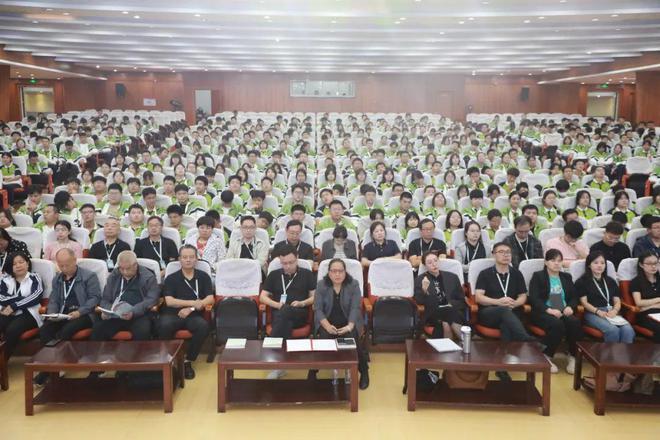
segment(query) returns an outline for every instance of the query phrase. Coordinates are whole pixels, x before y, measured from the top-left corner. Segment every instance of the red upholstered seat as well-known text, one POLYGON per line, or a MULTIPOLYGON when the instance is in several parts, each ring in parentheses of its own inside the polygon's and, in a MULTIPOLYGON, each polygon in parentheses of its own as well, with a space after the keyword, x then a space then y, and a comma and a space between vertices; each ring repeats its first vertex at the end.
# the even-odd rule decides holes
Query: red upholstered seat
POLYGON ((179 330, 175 333, 174 338, 177 339, 190 339, 192 338, 192 334, 190 331, 183 329, 185 330, 179 330))
POLYGON ((546 333, 542 328, 532 324, 529 324, 528 326, 528 330, 533 334, 536 336, 540 337, 544 337, 546 334, 546 333))
POLYGON ((76 340, 76 341, 89 339, 92 333, 92 328, 87 328, 89 329, 84 329, 79 331, 73 335, 72 340, 76 340))
POLYGON ((32 339, 38 335, 39 329, 35 327, 35 328, 27 330, 21 335, 20 340, 25 341, 32 339))
POLYGON ((128 341, 132 340, 132 333, 129 331, 119 331, 113 336, 112 340, 119 341, 128 341))

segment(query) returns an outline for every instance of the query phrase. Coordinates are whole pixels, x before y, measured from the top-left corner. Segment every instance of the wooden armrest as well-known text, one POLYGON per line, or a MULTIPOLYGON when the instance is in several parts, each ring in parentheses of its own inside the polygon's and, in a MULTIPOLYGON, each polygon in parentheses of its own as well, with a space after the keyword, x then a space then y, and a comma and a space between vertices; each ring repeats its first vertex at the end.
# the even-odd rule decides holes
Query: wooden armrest
POLYGON ((531 306, 529 304, 525 304, 524 303, 523 308, 525 314, 529 314, 531 311, 531 306))
POLYGON ((205 311, 210 312, 213 310, 214 305, 206 305, 204 309, 205 311))
POLYGON ((418 313, 423 314, 425 309, 424 305, 417 304, 417 307, 418 313))
POLYGON ((363 300, 363 304, 366 312, 369 313, 371 313, 373 309, 373 307, 371 303, 368 298, 364 298, 363 300))
POLYGON ((638 313, 641 312, 641 309, 635 305, 630 304, 622 301, 621 303, 623 307, 634 313, 638 313))
POLYGON ((264 312, 266 311, 266 305, 264 304, 259 304, 259 312, 263 313, 264 312))

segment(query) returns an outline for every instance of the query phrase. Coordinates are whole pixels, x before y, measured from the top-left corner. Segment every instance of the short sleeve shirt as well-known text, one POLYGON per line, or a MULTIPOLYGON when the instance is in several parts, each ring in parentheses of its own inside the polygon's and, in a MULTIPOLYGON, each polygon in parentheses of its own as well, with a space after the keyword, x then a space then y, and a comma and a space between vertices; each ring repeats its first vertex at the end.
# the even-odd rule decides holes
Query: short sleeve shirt
POLYGON ((373 241, 368 243, 363 249, 362 256, 366 258, 371 261, 384 257, 391 257, 401 252, 398 247, 394 241, 390 240, 386 240, 382 246, 377 244, 373 241))
POLYGON ((485 291, 485 295, 490 298, 495 299, 501 298, 505 295, 503 286, 506 287, 506 296, 515 299, 521 294, 527 293, 526 285, 521 272, 517 269, 510 267, 507 275, 498 274, 494 266, 482 271, 477 278, 476 289, 485 291))
POLYGON ((437 251, 441 254, 446 254, 447 252, 445 243, 441 240, 434 237, 430 243, 426 242, 420 238, 411 241, 409 246, 408 253, 411 256, 420 256, 427 252, 433 251, 437 251))
POLYGON ((309 296, 309 292, 316 289, 316 279, 310 270, 299 267, 294 275, 287 275, 280 269, 272 271, 267 277, 263 286, 263 290, 269 292, 273 301, 279 302, 282 295, 286 289, 286 305, 294 301, 305 301, 309 296))

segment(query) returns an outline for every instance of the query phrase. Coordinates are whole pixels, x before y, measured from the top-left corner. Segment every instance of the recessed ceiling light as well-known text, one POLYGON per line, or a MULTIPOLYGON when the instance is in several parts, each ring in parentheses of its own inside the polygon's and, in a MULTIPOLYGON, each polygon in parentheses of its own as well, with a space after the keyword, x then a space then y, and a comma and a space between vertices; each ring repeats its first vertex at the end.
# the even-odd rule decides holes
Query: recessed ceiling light
POLYGON ((592 22, 596 22, 600 20, 598 18, 594 18, 593 17, 592 22))
POLYGON ((532 76, 532 73, 528 73, 528 76, 532 76))
POLYGON ((122 14, 126 15, 130 12, 127 11, 122 11, 122 14))
POLYGON ((546 18, 543 16, 538 16, 540 17, 536 17, 540 20, 542 20, 546 18))
POLYGON ((483 5, 487 5, 490 3, 487 1, 482 1, 481 4, 483 5))
POLYGON ((63 15, 67 16, 71 14, 69 12, 65 12, 64 11, 63 15))
POLYGON ((270 16, 266 15, 268 16, 264 16, 264 19, 269 20, 270 20, 270 16))
POLYGON ((469 17, 468 19, 469 21, 473 21, 476 19, 473 17, 469 17))
POLYGON ((628 78, 627 77, 623 77, 623 80, 627 80, 628 78))
POLYGON ((61 80, 61 77, 57 77, 57 80, 61 80))
POLYGON ((620 28, 616 28, 615 31, 621 31, 621 29, 620 28))
POLYGON ((239 72, 242 72, 242 69, 239 69, 239 72))
POLYGON ((395 21, 395 24, 398 24, 396 25, 400 24, 400 21, 395 21))
POLYGON ((113 72, 117 72, 117 69, 113 69, 113 72))
POLYGON ((205 68, 204 71, 207 72, 208 72, 208 69, 205 68))
POLYGON ((98 69, 101 67, 98 65, 95 66, 97 70, 98 69))
POLYGON ((276 43, 277 42, 280 42, 280 38, 275 38, 276 43))
POLYGON ((582 85, 586 84, 584 83, 586 82, 581 82, 582 85))
POLYGON ((400 17, 399 19, 400 21, 404 21, 408 18, 404 17, 400 17))
POLYGON ((457 23, 461 25, 465 23, 464 21, 460 21, 457 23))
POLYGON ((612 81, 611 77, 609 80, 608 78, 608 81, 612 81))
POLYGON ((46 11, 49 12, 53 11, 53 9, 51 8, 47 8, 46 11))
POLYGON ((591 54, 593 53, 590 51, 585 52, 590 55, 591 54))
POLYGON ((528 20, 524 20, 524 23, 528 24, 529 22, 530 24, 530 20, 526 19, 528 20))
POLYGON ((375 71, 371 71, 371 74, 375 74, 375 71))
POLYGON ((473 70, 471 73, 472 76, 475 76, 476 74, 475 70, 474 72, 473 70))
POLYGON ((140 16, 138 15, 133 16, 134 19, 140 19, 140 16))
POLYGON ((276 73, 276 70, 272 70, 273 73, 276 73))
POLYGON ((38 24, 39 22, 35 20, 31 22, 34 24, 38 24))
POLYGON ((195 17, 201 17, 201 14, 194 14, 195 17))
POLYGON ((439 32, 440 35, 444 35, 446 33, 444 32, 439 32))
POLYGON ((23 76, 19 74, 18 77, 21 78, 23 76))
POLYGON ((565 3, 568 1, 566 0, 560 0, 559 3, 565 3))
POLYGON ((503 73, 498 74, 501 76, 502 76, 505 74, 503 73))
POLYGON ((146 73, 148 71, 146 70, 142 70, 143 73, 146 73))
POLYGON ((618 14, 612 14, 611 17, 618 17, 618 14))
POLYGON ((338 22, 335 20, 331 20, 332 25, 333 24, 336 24, 338 22))

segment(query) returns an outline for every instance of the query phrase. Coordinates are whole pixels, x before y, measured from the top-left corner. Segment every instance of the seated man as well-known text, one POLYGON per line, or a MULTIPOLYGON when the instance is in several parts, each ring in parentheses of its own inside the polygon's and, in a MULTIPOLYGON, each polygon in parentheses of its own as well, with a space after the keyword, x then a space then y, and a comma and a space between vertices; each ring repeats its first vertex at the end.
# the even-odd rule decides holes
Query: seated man
MULTIPOLYGON (((267 276, 260 295, 260 302, 271 308, 272 322, 271 337, 291 338, 293 329, 301 327, 307 323, 309 312, 308 307, 313 304, 316 285, 316 278, 311 271, 298 266, 298 254, 295 247, 289 245, 281 250, 278 255, 282 268, 273 271, 267 276)), ((269 374, 269 378, 274 379, 281 378, 286 374, 283 370, 275 370, 269 374)))
POLYGON ((175 188, 176 202, 182 209, 184 214, 191 215, 197 213, 203 214, 204 209, 200 202, 196 200, 190 200, 189 193, 189 189, 187 185, 183 184, 177 184, 175 188))
MULTIPOLYGON (((62 248, 56 254, 56 262, 60 271, 54 278, 47 308, 46 314, 61 314, 68 315, 69 319, 57 320, 46 319, 39 332, 40 340, 42 345, 54 339, 69 340, 78 332, 87 328, 91 328, 96 317, 94 312, 96 307, 101 302, 101 291, 98 277, 93 271, 77 266, 76 254, 69 248, 62 248)), ((43 384, 48 377, 48 373, 39 373, 35 380, 37 384, 43 384)))
POLYGON ((303 226, 301 222, 297 220, 290 220, 287 224, 285 229, 286 235, 286 240, 276 243, 273 249, 273 254, 278 255, 281 250, 287 246, 294 246, 297 250, 298 254, 298 258, 309 261, 311 267, 314 263, 314 252, 312 247, 307 243, 303 242, 300 238, 303 230, 303 226))
POLYGON ((130 207, 130 202, 126 202, 122 200, 122 188, 120 184, 114 183, 108 185, 107 196, 107 200, 100 203, 100 214, 112 216, 119 218, 123 217, 123 216, 130 207))
POLYGON ((589 253, 589 249, 586 245, 584 241, 580 239, 584 230, 582 224, 577 221, 568 221, 564 226, 564 235, 562 236, 553 238, 547 241, 546 245, 546 249, 557 249, 563 254, 563 267, 568 268, 573 261, 578 260, 585 259, 589 253))
POLYGON ((433 234, 436 228, 433 220, 426 218, 420 222, 420 238, 410 242, 408 252, 408 259, 414 269, 419 268, 423 254, 434 251, 441 258, 446 258, 447 251, 445 242, 434 237, 433 234))
POLYGON ((633 249, 633 257, 638 257, 647 250, 657 256, 655 257, 660 257, 660 216, 654 216, 647 214, 641 217, 641 224, 647 229, 647 235, 638 238, 635 243, 633 249))
POLYGON ((119 220, 113 217, 109 217, 103 227, 105 237, 103 241, 96 242, 90 247, 89 257, 100 260, 104 260, 108 269, 108 272, 112 272, 115 268, 118 256, 121 252, 130 250, 129 244, 119 239, 120 225, 119 220))
POLYGON ((195 372, 191 365, 197 358, 203 344, 210 331, 210 325, 203 316, 204 309, 214 304, 213 287, 212 280, 208 274, 195 268, 198 259, 197 250, 193 245, 184 245, 181 249, 179 259, 182 269, 170 275, 165 279, 163 293, 165 300, 165 307, 162 308, 158 322, 158 337, 165 340, 172 339, 178 330, 186 329, 192 334, 192 338, 187 342, 187 349, 184 367, 184 374, 186 379, 194 379, 195 372))
POLYGON ((602 252, 604 255, 606 260, 612 262, 616 270, 623 259, 631 257, 630 249, 626 244, 620 241, 620 239, 624 231, 624 227, 620 223, 614 222, 608 222, 605 228, 602 240, 601 240, 593 244, 590 249, 590 253, 597 251, 602 252))
MULTIPOLYGON (((497 328, 501 331, 501 340, 506 342, 513 341, 535 341, 535 339, 527 333, 521 320, 522 316, 522 307, 527 299, 527 290, 524 278, 519 270, 510 266, 512 251, 510 245, 501 242, 494 245, 492 252, 495 259, 495 266, 484 270, 478 276, 475 289, 476 302, 479 304, 478 317, 479 322, 485 326, 497 328)), ((497 376, 502 380, 510 380, 510 376, 505 371, 498 371, 497 376)))
POLYGON ((269 247, 269 243, 265 242, 261 239, 257 237, 256 232, 257 228, 255 218, 251 216, 242 216, 240 223, 241 238, 231 240, 227 251, 226 258, 244 258, 256 260, 258 261, 264 273, 266 272, 269 247))
POLYGON ((356 230, 356 228, 352 221, 348 217, 344 215, 345 210, 343 204, 340 200, 333 200, 330 204, 330 216, 324 217, 319 221, 316 227, 316 231, 319 232, 325 229, 334 229, 338 225, 342 225, 348 229, 356 230))
POLYGON ((136 203, 129 207, 129 215, 128 219, 129 223, 128 226, 134 233, 136 238, 140 237, 145 227, 145 221, 144 208, 140 205, 136 203))
POLYGON ((524 215, 514 219, 514 224, 515 232, 503 240, 512 250, 511 265, 517 269, 523 260, 543 258, 543 251, 541 242, 532 234, 532 220, 528 217, 524 215))
POLYGON ((117 258, 117 266, 108 277, 102 296, 100 307, 113 312, 112 314, 101 312, 101 320, 96 321, 93 326, 91 340, 98 341, 111 340, 118 331, 131 331, 133 340, 148 340, 151 336, 151 314, 150 309, 157 304, 160 294, 160 288, 156 281, 156 277, 149 269, 139 266, 134 252, 127 250, 120 252, 117 258))
POLYGON ((166 237, 162 236, 163 220, 157 216, 153 216, 148 219, 147 225, 148 237, 136 241, 135 248, 135 252, 138 258, 147 258, 158 262, 163 276, 167 264, 178 259, 178 252, 174 241, 166 237))
POLYGON ((152 187, 146 187, 141 191, 142 197, 142 201, 144 205, 144 215, 148 218, 153 216, 160 215, 164 213, 164 209, 156 207, 157 191, 152 187))

